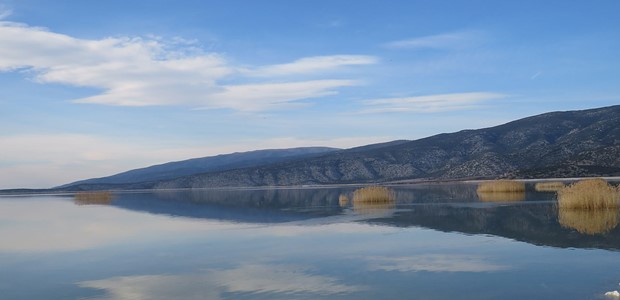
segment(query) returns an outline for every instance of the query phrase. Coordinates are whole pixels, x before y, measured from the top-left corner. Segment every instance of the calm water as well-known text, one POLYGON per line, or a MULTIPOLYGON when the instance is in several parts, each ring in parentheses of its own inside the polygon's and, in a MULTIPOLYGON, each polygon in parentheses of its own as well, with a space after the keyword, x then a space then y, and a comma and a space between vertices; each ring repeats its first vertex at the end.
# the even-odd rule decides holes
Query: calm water
POLYGON ((617 212, 596 215, 566 214, 557 210, 553 193, 528 192, 522 195, 479 199, 472 185, 396 186, 396 202, 369 205, 339 203, 339 195, 350 195, 355 188, 218 191, 170 191, 151 193, 120 193, 111 201, 76 200, 72 195, 0 196, 0 299, 605 299, 604 292, 620 289, 620 231, 617 212))

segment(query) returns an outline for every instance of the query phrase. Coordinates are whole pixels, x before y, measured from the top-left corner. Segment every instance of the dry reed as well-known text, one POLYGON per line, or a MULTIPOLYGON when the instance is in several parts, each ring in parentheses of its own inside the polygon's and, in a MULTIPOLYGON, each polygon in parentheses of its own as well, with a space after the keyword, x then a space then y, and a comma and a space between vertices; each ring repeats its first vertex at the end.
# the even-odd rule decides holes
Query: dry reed
POLYGON ((590 235, 606 233, 614 228, 618 225, 619 217, 619 213, 617 209, 584 210, 574 209, 559 209, 558 214, 558 222, 564 227, 574 229, 581 233, 590 235))
POLYGON ((565 183, 559 182, 553 181, 555 182, 539 182, 535 184, 535 190, 541 192, 556 192, 565 187, 565 183))
POLYGON ((510 193, 521 192, 525 192, 525 185, 523 182, 510 180, 495 180, 489 181, 482 182, 478 185, 477 192, 480 193, 499 193, 506 192, 510 193))
POLYGON ((339 196, 339 205, 342 207, 346 207, 349 203, 349 199, 346 195, 342 194, 340 195, 339 196))
POLYGON ((370 186, 372 187, 367 187, 355 190, 353 194, 353 203, 359 203, 363 202, 366 203, 370 203, 395 202, 395 195, 392 190, 385 187, 375 186, 370 186))
POLYGON ((115 199, 112 193, 108 191, 94 191, 92 192, 79 192, 75 194, 74 199, 74 203, 78 205, 109 205, 115 199))
POLYGON ((558 207, 561 209, 583 209, 587 210, 608 209, 617 209, 620 205, 620 194, 618 188, 611 185, 602 179, 589 179, 585 180, 581 180, 562 189, 557 192, 558 198, 558 207))
POLYGON ((359 214, 372 215, 377 217, 390 215, 395 207, 395 194, 390 188, 376 186, 372 186, 355 190, 353 194, 353 199, 352 199, 354 211, 359 214))

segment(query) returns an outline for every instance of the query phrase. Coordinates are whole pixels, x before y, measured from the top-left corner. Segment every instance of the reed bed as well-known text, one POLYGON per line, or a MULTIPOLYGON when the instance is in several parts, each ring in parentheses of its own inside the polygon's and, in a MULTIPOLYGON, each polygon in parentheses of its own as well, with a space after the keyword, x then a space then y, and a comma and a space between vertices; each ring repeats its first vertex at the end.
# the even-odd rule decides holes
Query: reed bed
POLYGON ((480 193, 506 193, 525 192, 525 185, 523 182, 511 180, 494 180, 492 181, 488 181, 482 182, 478 185, 477 192, 480 193))
POLYGON ((347 196, 343 194, 339 195, 339 203, 340 207, 345 207, 349 204, 349 200, 348 196, 347 196))
POLYGON ((535 190, 541 192, 556 192, 565 187, 565 184, 561 182, 554 181, 552 182, 539 182, 535 184, 535 190))
POLYGON ((395 202, 395 193, 391 189, 384 187, 376 186, 367 187, 358 189, 354 191, 353 196, 353 203, 378 203, 395 202))
POLYGON ((584 180, 581 180, 562 189, 557 192, 558 200, 558 207, 561 209, 578 209, 589 210, 612 209, 617 209, 620 205, 620 192, 618 188, 611 185, 602 179, 588 179, 584 180))
POLYGON ((619 222, 619 213, 618 209, 583 210, 577 209, 559 209, 558 214, 558 220, 562 227, 573 229, 583 234, 592 235, 605 233, 615 228, 619 222))
POLYGON ((111 204, 114 199, 114 195, 108 191, 95 191, 91 192, 79 192, 74 195, 74 203, 78 205, 107 205, 111 204))
POLYGON ((361 188, 354 191, 352 200, 353 204, 353 209, 357 214, 371 215, 377 217, 387 216, 391 215, 395 206, 395 193, 389 188, 377 186, 372 186, 370 187, 361 188))

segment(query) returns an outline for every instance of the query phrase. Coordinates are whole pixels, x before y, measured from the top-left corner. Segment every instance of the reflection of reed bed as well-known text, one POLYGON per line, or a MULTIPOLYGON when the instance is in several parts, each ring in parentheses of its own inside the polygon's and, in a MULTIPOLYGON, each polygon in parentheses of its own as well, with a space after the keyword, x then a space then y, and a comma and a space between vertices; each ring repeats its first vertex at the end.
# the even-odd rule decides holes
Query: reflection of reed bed
POLYGON ((525 200, 525 192, 478 192, 478 196, 481 201, 488 202, 514 202, 521 201, 525 200))
POLYGON ((525 199, 525 185, 523 182, 510 180, 496 180, 492 181, 483 182, 478 185, 477 192, 478 197, 481 201, 490 202, 506 202, 521 201, 525 199))
POLYGON ((539 182, 535 184, 535 190, 541 192, 556 192, 565 187, 565 184, 561 182, 557 182, 553 181, 555 182, 539 182))
POLYGON ((79 192, 75 194, 74 199, 74 203, 78 205, 107 205, 111 204, 114 199, 114 197, 112 193, 108 191, 98 191, 94 192, 79 192))
POLYGON ((561 209, 580 209, 589 210, 612 209, 617 209, 620 205, 620 195, 619 190, 602 179, 588 179, 586 180, 582 180, 563 188, 557 192, 558 198, 558 207, 561 209))
POLYGON ((482 182, 478 185, 477 192, 480 193, 506 193, 525 192, 525 185, 523 182, 511 180, 495 180, 491 181, 482 182))
POLYGON ((394 201, 390 202, 353 202, 353 211, 359 214, 381 216, 386 216, 390 215, 393 211, 395 207, 395 202, 394 201))
POLYGON ((566 228, 571 228, 576 230, 581 233, 591 235, 604 233, 610 231, 618 225, 619 217, 619 213, 618 209, 581 210, 579 209, 564 209, 560 208, 558 212, 558 220, 561 225, 566 228))

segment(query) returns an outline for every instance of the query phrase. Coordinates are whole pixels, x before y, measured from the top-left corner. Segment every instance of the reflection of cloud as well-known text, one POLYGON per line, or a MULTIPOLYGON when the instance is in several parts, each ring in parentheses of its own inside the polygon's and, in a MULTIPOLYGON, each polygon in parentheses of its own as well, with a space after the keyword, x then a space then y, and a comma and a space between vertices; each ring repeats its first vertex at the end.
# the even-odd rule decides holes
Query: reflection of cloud
POLYGON ((219 234, 218 232, 227 229, 241 227, 236 225, 214 222, 164 218, 152 215, 135 213, 118 209, 113 207, 97 206, 76 206, 72 202, 59 200, 57 198, 39 197, 37 201, 22 199, 18 201, 1 201, 0 221, 4 225, 0 227, 0 251, 67 251, 87 249, 114 243, 136 241, 147 241, 153 239, 160 239, 164 236, 195 232, 219 234))
POLYGON ((508 268, 507 266, 490 263, 484 260, 482 257, 470 255, 429 254, 427 255, 422 255, 398 257, 371 257, 367 259, 370 261, 370 269, 374 271, 378 270, 389 271, 412 272, 426 271, 429 272, 487 272, 504 270, 508 268))
POLYGON ((326 295, 356 292, 364 289, 361 287, 342 284, 334 277, 308 274, 308 270, 302 267, 282 265, 249 264, 226 270, 209 270, 200 274, 135 276, 117 277, 100 280, 82 282, 77 285, 82 287, 106 290, 106 295, 95 299, 220 299, 221 293, 305 293, 321 295, 326 295))

